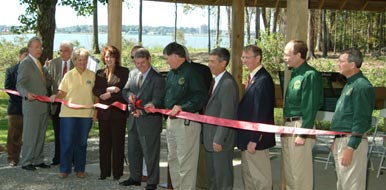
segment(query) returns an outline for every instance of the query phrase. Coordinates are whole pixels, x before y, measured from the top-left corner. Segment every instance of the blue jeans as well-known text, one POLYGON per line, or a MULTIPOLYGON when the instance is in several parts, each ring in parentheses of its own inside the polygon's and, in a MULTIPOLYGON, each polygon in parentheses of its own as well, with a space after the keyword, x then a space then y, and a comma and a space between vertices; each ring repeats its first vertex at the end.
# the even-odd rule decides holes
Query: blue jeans
POLYGON ((92 118, 63 117, 60 120, 60 173, 71 173, 72 164, 74 164, 74 172, 84 172, 85 170, 86 159, 87 147, 87 140, 90 129, 92 125, 92 118))

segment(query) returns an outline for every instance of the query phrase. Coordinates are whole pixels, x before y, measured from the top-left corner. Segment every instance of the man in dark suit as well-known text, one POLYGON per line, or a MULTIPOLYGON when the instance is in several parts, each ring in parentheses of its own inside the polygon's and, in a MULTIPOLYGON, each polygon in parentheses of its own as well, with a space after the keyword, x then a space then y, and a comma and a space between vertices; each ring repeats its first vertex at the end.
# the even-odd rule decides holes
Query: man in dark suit
POLYGON ((159 181, 160 140, 160 135, 162 128, 162 115, 155 113, 148 113, 144 110, 148 107, 155 108, 162 108, 165 91, 165 82, 161 74, 155 71, 151 65, 151 59, 149 51, 143 48, 137 50, 134 56, 134 61, 137 69, 132 70, 129 75, 129 78, 122 92, 124 98, 130 105, 135 106, 139 101, 140 107, 128 110, 131 112, 128 122, 128 157, 130 165, 130 178, 120 183, 123 186, 129 186, 134 185, 138 187, 141 183, 143 157, 145 159, 147 167, 147 172, 148 176, 147 181, 146 190, 152 190, 157 189, 157 185, 159 181))
POLYGON ((18 71, 17 83, 16 87, 23 99, 22 105, 23 117, 22 151, 22 157, 21 161, 22 169, 29 170, 36 170, 36 167, 45 168, 49 168, 50 166, 44 163, 43 147, 44 147, 45 134, 47 127, 48 110, 49 106, 47 103, 36 100, 36 95, 45 96, 49 95, 48 88, 51 84, 51 80, 48 75, 48 73, 43 67, 38 59, 42 53, 42 43, 41 39, 37 37, 32 37, 27 44, 29 54, 20 64, 18 71))
MULTIPOLYGON (((22 98, 19 96, 11 94, 8 94, 9 96, 7 113, 8 115, 8 131, 7 142, 8 162, 10 166, 16 166, 19 161, 20 154, 22 142, 23 121, 22 106, 22 98)), ((17 74, 18 68, 20 64, 20 61, 24 59, 28 54, 28 49, 25 47, 19 50, 19 61, 16 65, 10 66, 12 67, 6 69, 6 74, 5 81, 4 85, 5 89, 12 90, 16 90, 17 74)))
MULTIPOLYGON (((53 81, 51 86, 52 94, 57 94, 59 85, 63 77, 67 71, 71 70, 74 66, 71 60, 71 57, 73 49, 73 44, 68 41, 64 41, 60 43, 59 51, 60 57, 54 59, 45 64, 51 77, 53 81)), ((55 141, 55 151, 54 156, 52 160, 52 165, 58 165, 60 162, 60 120, 59 116, 61 103, 55 102, 51 103, 51 107, 50 112, 54 131, 55 141)))
MULTIPOLYGON (((261 64, 262 56, 262 49, 254 45, 247 45, 243 50, 241 59, 246 68, 250 72, 247 80, 245 93, 238 107, 238 119, 242 121, 246 121, 270 124, 274 124, 274 84, 271 76, 261 64)), ((238 132, 238 139, 237 146, 242 152, 242 175, 245 189, 267 190, 272 189, 272 178, 271 165, 269 157, 269 148, 275 146, 275 138, 274 134, 270 133, 259 132, 243 130, 239 129, 238 132)))
MULTIPOLYGON (((233 166, 232 162, 233 156, 233 151, 235 144, 236 131, 234 129, 226 127, 207 124, 203 124, 203 140, 206 151, 206 161, 208 177, 209 190, 233 190, 233 166)), ((210 96, 204 112, 205 115, 213 116, 221 118, 232 119, 237 119, 237 109, 239 97, 238 86, 231 74, 226 71, 226 68, 229 62, 230 54, 228 50, 224 48, 216 48, 210 52, 208 65, 212 73, 215 77, 213 87, 209 93, 210 96)))

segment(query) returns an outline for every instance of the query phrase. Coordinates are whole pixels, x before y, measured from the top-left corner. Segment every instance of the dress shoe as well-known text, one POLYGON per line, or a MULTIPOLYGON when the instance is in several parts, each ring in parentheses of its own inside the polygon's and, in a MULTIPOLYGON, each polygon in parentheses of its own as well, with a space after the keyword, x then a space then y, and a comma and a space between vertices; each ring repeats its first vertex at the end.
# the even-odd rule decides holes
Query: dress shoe
POLYGON ((120 175, 119 177, 113 177, 114 180, 119 180, 120 179, 120 175))
POLYGON ((155 184, 147 184, 144 189, 145 190, 156 190, 157 189, 157 185, 155 184))
POLYGON ((68 177, 68 173, 59 173, 59 178, 67 178, 68 177))
POLYGON ((105 177, 100 177, 97 179, 101 180, 105 180, 107 178, 105 177))
POLYGON ((141 180, 142 182, 146 182, 148 178, 147 176, 142 176, 141 180))
POLYGON ((140 186, 141 184, 141 182, 133 180, 134 179, 130 178, 124 181, 119 183, 119 185, 124 186, 130 186, 134 185, 135 186, 140 186))
POLYGON ((76 175, 78 178, 85 178, 86 176, 87 175, 83 172, 77 172, 76 175))
POLYGON ((55 166, 61 164, 58 162, 53 162, 52 161, 51 166, 55 166))
POLYGON ((46 165, 45 163, 41 163, 41 164, 34 165, 34 167, 45 168, 43 169, 50 168, 50 165, 46 165))
POLYGON ((22 166, 22 169, 32 171, 36 170, 35 166, 32 165, 32 164, 28 164, 30 165, 22 166))
POLYGON ((17 162, 12 160, 12 161, 9 162, 9 166, 13 166, 11 167, 17 166, 17 162))

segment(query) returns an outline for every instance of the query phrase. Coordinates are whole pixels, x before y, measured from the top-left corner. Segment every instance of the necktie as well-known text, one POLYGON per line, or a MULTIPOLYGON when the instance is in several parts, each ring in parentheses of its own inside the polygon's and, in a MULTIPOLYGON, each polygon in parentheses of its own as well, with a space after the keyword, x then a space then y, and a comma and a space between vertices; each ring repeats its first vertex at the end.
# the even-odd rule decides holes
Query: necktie
POLYGON ((246 90, 250 82, 250 75, 248 73, 248 77, 245 85, 245 88, 246 90))
POLYGON ((64 62, 63 72, 62 73, 62 77, 64 77, 65 73, 66 75, 67 69, 67 62, 64 62))
POLYGON ((143 75, 141 73, 138 80, 138 87, 141 88, 143 79, 143 75))
POLYGON ((209 98, 212 94, 213 89, 214 87, 215 81, 213 78, 212 80, 208 94, 209 98))
POLYGON ((38 65, 37 63, 41 76, 42 76, 42 79, 44 79, 44 75, 41 62, 38 60, 37 61, 38 65))

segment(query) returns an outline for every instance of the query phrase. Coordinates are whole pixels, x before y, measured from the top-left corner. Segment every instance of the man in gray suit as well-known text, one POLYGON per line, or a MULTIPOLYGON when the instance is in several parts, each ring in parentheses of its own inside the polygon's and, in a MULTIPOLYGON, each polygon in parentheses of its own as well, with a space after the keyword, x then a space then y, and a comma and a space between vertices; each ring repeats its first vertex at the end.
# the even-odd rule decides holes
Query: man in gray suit
MULTIPOLYGON (((59 54, 60 56, 48 62, 48 65, 46 64, 49 73, 53 81, 51 86, 52 94, 57 94, 59 85, 63 77, 67 71, 71 70, 74 66, 71 60, 71 57, 73 49, 73 44, 68 41, 64 41, 60 43, 59 50, 59 54)), ((51 103, 51 107, 50 112, 54 131, 55 141, 55 151, 54 156, 52 160, 52 165, 58 165, 60 162, 60 120, 59 116, 61 103, 55 102, 51 103)))
POLYGON ((152 190, 157 189, 157 185, 159 181, 160 140, 160 133, 162 129, 162 115, 155 113, 148 113, 144 110, 148 107, 157 108, 162 108, 164 104, 163 102, 165 91, 165 82, 162 76, 151 67, 151 59, 149 51, 143 48, 139 48, 134 55, 134 62, 137 69, 132 70, 129 75, 129 78, 122 92, 123 96, 128 103, 129 101, 130 113, 131 113, 128 120, 128 153, 130 176, 128 179, 119 184, 123 186, 139 186, 141 182, 143 157, 145 159, 147 167, 147 175, 148 173, 147 184, 144 190, 152 190), (133 108, 133 107, 139 104, 139 107, 133 108))
POLYGON ((22 169, 29 170, 36 170, 36 167, 45 168, 49 168, 49 166, 44 163, 43 147, 44 147, 45 134, 47 126, 48 104, 40 101, 36 100, 36 95, 47 96, 48 94, 47 86, 48 88, 51 84, 51 80, 48 76, 48 74, 38 59, 42 53, 42 43, 41 39, 37 37, 32 37, 27 44, 29 54, 26 58, 22 60, 18 69, 17 85, 16 86, 23 100, 22 104, 23 118, 22 150, 22 156, 21 163, 22 169))
MULTIPOLYGON (((203 139, 206 151, 206 159, 209 187, 210 190, 233 190, 233 167, 232 163, 233 155, 233 151, 235 143, 236 130, 222 126, 216 126, 208 124, 203 124, 203 139)), ((238 86, 231 74, 226 71, 226 68, 229 62, 230 54, 228 50, 224 48, 216 48, 211 51, 209 55, 209 61, 208 65, 212 73, 215 77, 213 87, 209 92, 210 96, 206 107, 204 113, 206 115, 230 119, 237 119, 237 109, 239 97, 238 96, 238 86)))

